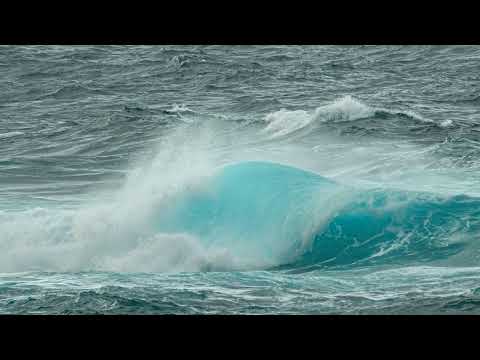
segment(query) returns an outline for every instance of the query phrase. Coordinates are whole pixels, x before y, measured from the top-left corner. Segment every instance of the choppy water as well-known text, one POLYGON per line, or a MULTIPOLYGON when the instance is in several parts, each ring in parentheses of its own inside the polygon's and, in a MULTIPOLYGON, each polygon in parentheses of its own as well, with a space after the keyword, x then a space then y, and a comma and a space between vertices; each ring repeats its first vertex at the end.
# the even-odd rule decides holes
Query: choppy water
POLYGON ((30 313, 261 314, 480 313, 480 46, 0 46, 0 313, 30 313))

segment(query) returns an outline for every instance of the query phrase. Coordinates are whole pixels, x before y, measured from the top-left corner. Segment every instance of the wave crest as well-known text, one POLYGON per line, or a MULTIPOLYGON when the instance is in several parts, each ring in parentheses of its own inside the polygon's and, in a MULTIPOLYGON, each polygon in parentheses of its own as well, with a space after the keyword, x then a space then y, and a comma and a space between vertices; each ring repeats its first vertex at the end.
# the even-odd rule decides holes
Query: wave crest
MULTIPOLYGON (((393 116, 400 117, 405 117, 423 123, 429 123, 436 125, 434 121, 427 119, 412 111, 398 111, 389 109, 372 107, 350 96, 346 96, 335 100, 332 103, 319 107, 312 111, 298 110, 289 110, 283 109, 268 114, 263 118, 267 125, 264 129, 265 132, 276 138, 294 133, 303 130, 309 132, 317 126, 326 123, 347 122, 374 117, 381 119, 389 118, 393 116)), ((446 127, 444 123, 437 126, 446 127)), ((448 126, 452 125, 449 122, 448 126)))

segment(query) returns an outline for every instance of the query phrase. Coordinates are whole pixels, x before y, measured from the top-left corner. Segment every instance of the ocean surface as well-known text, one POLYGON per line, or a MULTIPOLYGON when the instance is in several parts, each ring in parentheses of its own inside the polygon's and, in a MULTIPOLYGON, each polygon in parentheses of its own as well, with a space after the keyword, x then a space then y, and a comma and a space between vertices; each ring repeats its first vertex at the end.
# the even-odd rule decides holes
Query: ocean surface
POLYGON ((0 46, 0 314, 480 314, 480 46, 0 46))

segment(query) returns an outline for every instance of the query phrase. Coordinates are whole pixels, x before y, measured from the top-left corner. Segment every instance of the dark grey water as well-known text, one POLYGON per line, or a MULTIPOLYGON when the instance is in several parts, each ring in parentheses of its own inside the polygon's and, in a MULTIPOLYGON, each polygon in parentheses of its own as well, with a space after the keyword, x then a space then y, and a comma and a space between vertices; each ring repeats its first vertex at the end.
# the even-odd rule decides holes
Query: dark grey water
POLYGON ((0 46, 0 313, 477 313, 479 309, 479 271, 480 123, 480 46, 0 46), (181 232, 153 225, 179 204, 179 195, 216 192, 215 181, 222 166, 252 161, 284 164, 314 173, 358 192, 381 191, 388 199, 367 220, 349 212, 350 192, 325 203, 324 197, 270 173, 225 180, 225 191, 215 204, 197 206, 188 201, 175 220, 181 232), (236 200, 241 211, 230 210, 236 200), (400 201, 392 192, 406 194, 400 201), (292 245, 297 251, 285 255, 292 245))

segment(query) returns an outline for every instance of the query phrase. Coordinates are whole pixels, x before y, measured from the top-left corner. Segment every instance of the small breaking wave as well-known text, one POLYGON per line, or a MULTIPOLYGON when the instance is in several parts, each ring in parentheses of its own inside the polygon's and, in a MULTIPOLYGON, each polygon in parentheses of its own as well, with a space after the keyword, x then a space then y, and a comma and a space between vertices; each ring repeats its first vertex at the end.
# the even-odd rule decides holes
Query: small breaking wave
MULTIPOLYGON (((346 96, 335 100, 329 104, 319 107, 312 111, 300 110, 289 110, 283 109, 268 114, 263 118, 267 125, 263 131, 269 134, 273 137, 279 137, 294 133, 301 130, 310 130, 321 124, 349 122, 369 118, 377 117, 381 119, 389 118, 393 116, 400 117, 405 117, 418 122, 436 124, 433 120, 428 119, 412 111, 397 111, 389 109, 372 107, 350 96, 346 96)), ((442 123, 438 126, 445 127, 451 126, 451 121, 442 123)))

